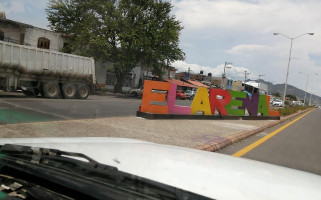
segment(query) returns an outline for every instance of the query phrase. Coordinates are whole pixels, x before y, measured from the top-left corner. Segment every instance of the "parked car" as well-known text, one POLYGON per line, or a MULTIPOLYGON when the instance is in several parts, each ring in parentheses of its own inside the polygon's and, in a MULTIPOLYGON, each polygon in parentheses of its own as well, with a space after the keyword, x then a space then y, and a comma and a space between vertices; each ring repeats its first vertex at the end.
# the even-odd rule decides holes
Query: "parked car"
MULTIPOLYGON (((143 87, 136 89, 131 89, 127 92, 133 97, 142 97, 143 93, 143 87)), ((152 92, 157 93, 165 93, 166 95, 167 91, 159 90, 152 90, 152 92)))
POLYGON ((303 106, 303 103, 300 101, 292 101, 292 105, 295 106, 303 106))
POLYGON ((129 90, 129 94, 133 97, 135 97, 142 96, 143 92, 143 87, 136 89, 131 89, 129 90))
POLYGON ((273 106, 277 106, 281 107, 283 105, 283 101, 281 100, 274 100, 272 104, 273 106))
POLYGON ((195 91, 191 90, 187 90, 185 93, 186 94, 186 98, 190 100, 192 100, 193 99, 195 95, 195 91))
POLYGON ((178 90, 180 91, 177 91, 176 95, 176 99, 186 99, 186 93, 184 91, 178 90))

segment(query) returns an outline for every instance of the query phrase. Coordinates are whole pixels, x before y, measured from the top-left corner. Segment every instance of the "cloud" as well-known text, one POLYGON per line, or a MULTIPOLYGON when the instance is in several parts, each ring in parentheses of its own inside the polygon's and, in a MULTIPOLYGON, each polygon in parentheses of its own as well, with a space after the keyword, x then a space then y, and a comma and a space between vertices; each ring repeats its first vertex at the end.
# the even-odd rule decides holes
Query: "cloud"
MULTIPOLYGON (((320 49, 321 39, 319 36, 321 32, 321 26, 318 25, 321 20, 321 13, 318 11, 321 6, 321 0, 315 0, 300 1, 292 0, 196 0, 174 0, 174 13, 177 19, 181 21, 184 28, 181 35, 181 40, 182 44, 192 43, 194 46, 181 45, 186 54, 186 66, 190 63, 197 63, 197 72, 202 68, 219 76, 223 71, 221 66, 224 61, 230 61, 236 66, 242 66, 240 70, 235 72, 230 68, 227 74, 236 77, 237 74, 243 74, 237 77, 243 80, 244 74, 244 69, 251 71, 253 79, 257 79, 257 74, 265 74, 264 79, 272 82, 276 84, 285 82, 286 73, 288 62, 291 40, 280 35, 274 37, 273 32, 279 32, 290 37, 295 37, 307 32, 315 32, 314 36, 305 36, 298 38, 293 41, 292 51, 288 83, 305 90, 305 79, 298 73, 303 70, 309 73, 317 73, 321 74, 320 67, 320 49)), ((320 79, 311 79, 311 87, 317 87, 321 88, 320 79)))
POLYGON ((47 5, 48 1, 49 0, 2 0, 0 4, 0 11, 4 11, 5 12, 8 19, 24 23, 33 25, 34 26, 43 28, 47 28, 47 27, 49 23, 46 18, 45 9, 47 5))
POLYGON ((23 13, 25 10, 25 2, 20 0, 15 0, 11 1, 5 1, 1 3, 0 4, 0 10, 5 12, 7 16, 8 15, 11 15, 19 13, 23 13))
POLYGON ((243 31, 268 32, 275 30, 289 30, 289 26, 298 28, 299 27, 303 28, 302 31, 312 27, 310 25, 317 21, 321 21, 321 17, 318 13, 321 6, 321 2, 317 0, 303 1, 295 1, 287 0, 283 1, 275 0, 259 0, 254 2, 230 0, 185 0, 183 1, 174 1, 175 9, 175 15, 182 21, 184 26, 189 29, 207 29, 211 28, 236 29, 242 28, 243 31))
POLYGON ((242 44, 233 47, 226 52, 230 54, 234 54, 251 53, 256 52, 256 53, 260 51, 265 52, 270 51, 272 48, 269 46, 265 45, 249 44, 242 44))
MULTIPOLYGON (((190 68, 190 72, 196 74, 201 72, 199 71, 203 71, 206 76, 208 73, 212 73, 212 76, 217 77, 221 77, 223 72, 224 72, 224 64, 220 64, 214 67, 208 66, 202 66, 198 64, 195 64, 187 63, 184 61, 177 61, 173 63, 172 62, 172 66, 176 68, 179 72, 187 72, 190 68)), ((257 75, 247 68, 243 67, 235 66, 231 63, 231 68, 227 69, 226 67, 226 76, 234 80, 244 80, 245 71, 249 72, 248 78, 253 79, 257 79, 257 75)))

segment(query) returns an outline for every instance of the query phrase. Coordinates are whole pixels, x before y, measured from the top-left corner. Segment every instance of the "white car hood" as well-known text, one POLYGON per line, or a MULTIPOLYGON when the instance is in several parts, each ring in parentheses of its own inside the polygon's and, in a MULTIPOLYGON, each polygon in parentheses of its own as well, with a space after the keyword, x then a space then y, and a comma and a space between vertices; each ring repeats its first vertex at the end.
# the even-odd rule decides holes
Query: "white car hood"
POLYGON ((241 158, 236 158, 231 156, 180 147, 156 144, 133 139, 94 137, 86 138, 14 138, 0 139, 0 144, 17 144, 38 147, 52 148, 67 151, 83 153, 101 163, 114 166, 123 171, 173 186, 202 195, 216 199, 236 199, 241 200, 258 199, 262 200, 267 199, 321 199, 321 176, 287 168, 241 158))

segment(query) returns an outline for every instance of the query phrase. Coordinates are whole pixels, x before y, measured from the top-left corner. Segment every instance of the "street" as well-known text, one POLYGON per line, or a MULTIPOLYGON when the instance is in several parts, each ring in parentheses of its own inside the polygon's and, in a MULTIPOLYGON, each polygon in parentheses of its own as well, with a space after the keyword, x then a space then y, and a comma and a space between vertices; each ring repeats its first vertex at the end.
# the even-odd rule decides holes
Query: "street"
POLYGON ((289 121, 269 129, 263 132, 220 150, 219 153, 227 154, 237 156, 236 154, 245 148, 248 152, 241 156, 241 157, 278 165, 301 170, 321 175, 321 150, 320 146, 321 136, 321 125, 320 121, 321 117, 321 109, 316 109, 295 122, 269 139, 258 145, 257 147, 253 148, 253 143, 263 138, 269 134, 274 132, 289 122, 289 121))
MULTIPOLYGON (((136 116, 136 112, 141 102, 141 98, 136 98, 125 96, 118 97, 116 96, 104 96, 90 95, 87 100, 71 99, 47 99, 39 97, 36 98, 32 97, 27 97, 20 93, 10 93, 10 95, 0 95, 0 110, 2 111, 0 117, 0 123, 15 123, 22 122, 43 121, 81 119, 89 119, 111 117, 136 116)), ((176 100, 176 104, 189 106, 192 101, 188 100, 176 100)))

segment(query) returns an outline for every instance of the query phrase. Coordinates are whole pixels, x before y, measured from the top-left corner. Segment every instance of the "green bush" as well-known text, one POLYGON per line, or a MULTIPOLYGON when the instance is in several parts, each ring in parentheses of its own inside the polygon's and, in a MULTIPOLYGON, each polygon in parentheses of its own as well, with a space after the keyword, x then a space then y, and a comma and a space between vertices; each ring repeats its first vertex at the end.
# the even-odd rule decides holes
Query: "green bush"
POLYGON ((279 111, 281 116, 285 116, 290 115, 297 112, 301 110, 304 110, 308 108, 309 107, 299 106, 293 106, 295 107, 290 107, 280 108, 279 111))

